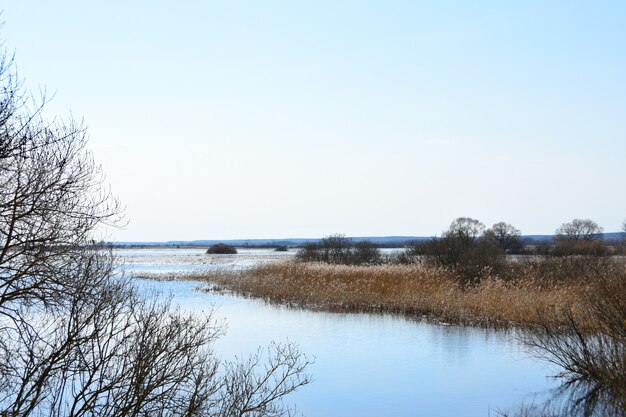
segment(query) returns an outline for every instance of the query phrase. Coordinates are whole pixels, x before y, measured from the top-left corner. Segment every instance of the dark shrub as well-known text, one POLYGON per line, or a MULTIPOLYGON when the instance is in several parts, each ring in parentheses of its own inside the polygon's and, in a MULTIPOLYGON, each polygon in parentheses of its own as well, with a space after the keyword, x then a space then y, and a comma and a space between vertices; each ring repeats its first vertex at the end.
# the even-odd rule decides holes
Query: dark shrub
POLYGON ((429 241, 423 240, 413 241, 408 242, 404 250, 400 251, 390 254, 385 257, 386 262, 390 263, 401 264, 408 264, 415 263, 421 260, 423 257, 425 249, 424 248, 429 241))
POLYGON ((518 262, 514 262, 509 263, 509 273, 522 279, 525 277, 524 275, 531 271, 534 276, 547 284, 552 284, 567 281, 574 282, 579 281, 590 282, 594 282, 601 278, 609 270, 616 269, 616 258, 612 257, 566 256, 559 257, 551 256, 534 256, 522 258, 518 262))
POLYGON ((355 244, 352 240, 342 235, 334 235, 321 239, 320 243, 307 243, 296 255, 296 259, 300 261, 317 262, 321 262, 333 264, 357 265, 364 264, 373 264, 380 263, 382 259, 380 252, 371 242, 367 241, 359 242, 355 244))
POLYGON ((557 239, 553 249, 553 256, 570 256, 574 255, 595 256, 606 256, 609 254, 609 250, 606 244, 601 240, 581 240, 561 239, 557 239))
POLYGON ((321 256, 319 245, 316 243, 306 243, 296 254, 296 259, 300 261, 307 262, 322 261, 321 256))
POLYGON ((464 284, 475 284, 488 275, 502 273, 505 268, 505 255, 501 248, 488 239, 467 240, 454 236, 444 236, 440 238, 435 238, 419 246, 421 255, 425 262, 435 266, 443 267, 456 274, 464 284))
POLYGON ((550 242, 542 241, 532 246, 530 246, 528 252, 532 255, 536 255, 540 256, 545 257, 551 256, 553 253, 553 246, 550 242))
POLYGON ((206 254, 236 254, 238 253, 236 247, 229 245, 221 243, 213 245, 207 250, 206 254))
POLYGON ((353 246, 352 240, 342 235, 334 235, 322 239, 319 246, 323 262, 338 264, 351 264, 351 250, 353 246))
POLYGON ((274 252, 288 252, 288 247, 286 246, 279 246, 274 249, 274 252))
POLYGON ((409 264, 417 262, 419 260, 419 256, 416 256, 411 245, 404 250, 393 253, 385 256, 384 261, 385 263, 396 264, 409 264))
POLYGON ((376 264, 380 263, 382 259, 381 254, 378 248, 376 248, 374 244, 368 241, 361 241, 354 245, 352 249, 352 264, 376 264))
POLYGON ((449 229, 443 233, 441 238, 433 238, 428 241, 414 245, 408 251, 409 256, 418 257, 428 264, 445 268, 456 275, 463 284, 475 284, 488 275, 499 274, 505 272, 505 252, 496 241, 489 236, 485 236, 483 224, 474 219, 462 217, 453 221, 449 229))

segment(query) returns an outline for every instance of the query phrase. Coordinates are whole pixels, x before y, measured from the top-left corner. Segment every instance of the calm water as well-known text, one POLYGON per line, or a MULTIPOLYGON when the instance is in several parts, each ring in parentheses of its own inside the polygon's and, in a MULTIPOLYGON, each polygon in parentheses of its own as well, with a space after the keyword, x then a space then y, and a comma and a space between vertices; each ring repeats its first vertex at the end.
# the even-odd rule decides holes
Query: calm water
MULTIPOLYGON (((227 334, 215 344, 217 353, 224 358, 243 357, 274 341, 296 342, 304 352, 316 360, 310 369, 314 382, 288 398, 288 402, 297 404, 299 411, 310 417, 353 416, 495 416, 497 410, 515 410, 523 403, 539 402, 548 396, 550 389, 557 387, 557 382, 547 377, 557 371, 528 356, 511 333, 474 328, 429 324, 400 317, 384 315, 331 313, 304 311, 269 305, 261 301, 226 295, 219 295, 198 291, 201 283, 170 281, 165 282, 137 279, 143 288, 154 288, 173 295, 175 301, 183 308, 202 314, 213 312, 215 318, 227 322, 227 334)), ((219 256, 205 255, 203 250, 121 250, 117 253, 133 274, 172 272, 206 268, 234 268, 291 256, 266 250, 240 251, 239 255, 219 256)))

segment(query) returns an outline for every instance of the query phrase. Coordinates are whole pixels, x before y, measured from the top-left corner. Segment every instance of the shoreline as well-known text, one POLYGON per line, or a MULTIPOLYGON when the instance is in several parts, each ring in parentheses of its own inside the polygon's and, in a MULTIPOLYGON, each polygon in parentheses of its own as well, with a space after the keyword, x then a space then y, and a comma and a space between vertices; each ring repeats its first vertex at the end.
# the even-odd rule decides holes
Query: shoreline
MULTIPOLYGON (((550 315, 551 319, 565 322, 565 313, 569 311, 582 319, 585 315, 580 306, 594 286, 589 281, 577 280, 561 282, 547 282, 536 277, 513 280, 489 278, 474 286, 464 287, 448 272, 441 269, 425 267, 419 264, 407 265, 345 266, 287 261, 278 261, 242 269, 216 270, 192 272, 178 275, 175 279, 196 281, 213 284, 207 291, 229 293, 249 298, 260 299, 270 303, 315 311, 348 312, 400 315, 436 323, 500 328, 517 327, 537 324, 550 315)), ((158 279, 173 279, 170 275, 158 279)), ((596 327, 589 322, 589 328, 596 327)))

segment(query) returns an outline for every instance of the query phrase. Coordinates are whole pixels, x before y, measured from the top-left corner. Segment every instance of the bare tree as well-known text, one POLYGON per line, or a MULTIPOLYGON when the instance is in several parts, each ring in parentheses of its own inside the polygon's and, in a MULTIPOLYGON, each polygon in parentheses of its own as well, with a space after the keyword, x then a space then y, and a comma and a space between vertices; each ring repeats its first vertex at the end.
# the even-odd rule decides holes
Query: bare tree
POLYGON ((521 240, 521 232, 510 224, 503 222, 498 222, 485 232, 485 237, 493 241, 504 251, 508 253, 514 252, 519 250, 523 247, 523 243, 521 240))
POLYGON ((485 225, 478 220, 467 217, 459 217, 452 222, 448 230, 443 234, 446 236, 470 240, 477 240, 482 236, 485 230, 485 225))
POLYGON ((604 241, 602 234, 603 229, 594 221, 587 219, 575 219, 571 222, 562 224, 556 231, 557 235, 555 244, 552 251, 552 255, 561 256, 581 255, 588 256, 598 256, 600 257, 608 255, 610 252, 604 241))
POLYGON ((571 222, 563 224, 556 230, 557 238, 565 240, 584 241, 588 241, 601 239, 603 230, 597 223, 589 219, 575 219, 571 222))
POLYGON ((310 381, 304 371, 310 361, 293 345, 273 345, 265 368, 259 355, 239 364, 224 364, 212 353, 211 345, 222 332, 209 317, 198 317, 175 310, 168 300, 156 297, 148 299, 139 296, 130 281, 116 271, 112 251, 94 244, 94 230, 103 223, 113 224, 120 219, 120 205, 102 185, 102 174, 86 147, 86 131, 79 123, 58 121, 47 122, 43 115, 45 100, 35 106, 11 71, 11 60, 3 59, 0 63, 0 271, 0 416, 181 416, 282 415, 289 410, 282 405, 282 397, 310 381), (243 372, 231 372, 234 365, 243 372), (230 404, 246 404, 231 408, 230 404))

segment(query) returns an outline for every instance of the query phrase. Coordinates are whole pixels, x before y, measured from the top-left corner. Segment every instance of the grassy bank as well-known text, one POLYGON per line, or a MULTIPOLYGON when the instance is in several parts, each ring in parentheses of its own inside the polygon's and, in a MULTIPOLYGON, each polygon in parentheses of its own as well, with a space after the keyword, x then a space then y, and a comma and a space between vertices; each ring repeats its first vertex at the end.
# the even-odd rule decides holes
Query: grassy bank
POLYGON ((308 308, 347 312, 383 312, 425 317, 441 321, 456 323, 503 326, 535 323, 546 313, 558 318, 565 309, 582 318, 581 302, 605 280, 617 275, 624 279, 624 262, 613 262, 598 269, 588 263, 574 264, 559 260, 549 265, 537 262, 518 262, 513 266, 515 278, 486 278, 476 285, 463 286, 454 274, 441 268, 428 267, 420 264, 360 266, 334 265, 320 263, 288 262, 267 264, 240 271, 212 271, 187 277, 216 284, 216 290, 226 290, 247 296, 308 308))
POLYGON ((342 265, 293 261, 260 265, 250 269, 235 271, 214 271, 185 277, 210 282, 214 291, 227 291, 292 306, 343 312, 369 312, 399 314, 450 323, 498 327, 517 326, 523 329, 519 336, 532 354, 559 366, 564 389, 572 393, 562 415, 590 415, 589 411, 597 410, 600 415, 621 415, 619 410, 626 410, 626 263, 623 258, 574 256, 546 258, 508 258, 502 275, 494 275, 488 271, 481 272, 482 279, 467 281, 466 276, 454 271, 430 266, 426 263, 372 265, 368 266, 342 265))

